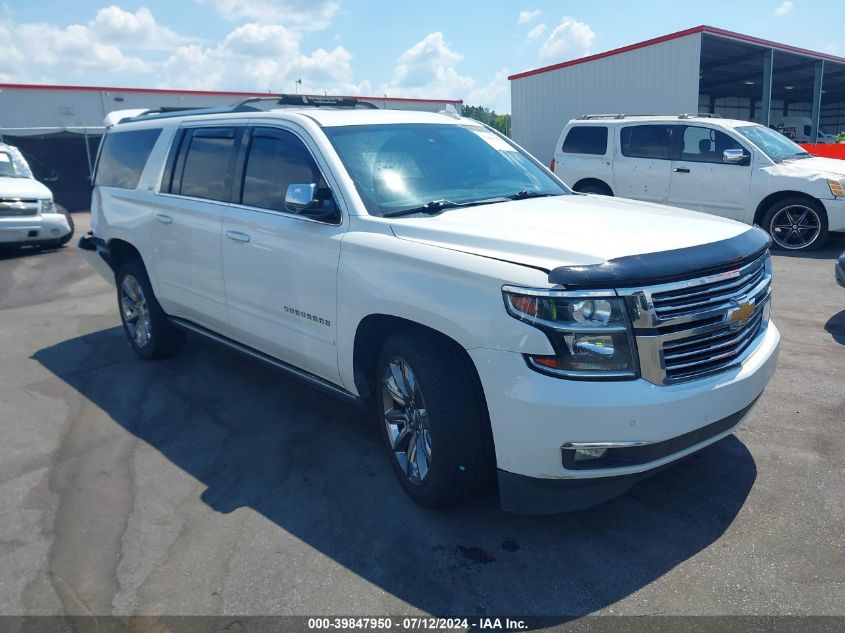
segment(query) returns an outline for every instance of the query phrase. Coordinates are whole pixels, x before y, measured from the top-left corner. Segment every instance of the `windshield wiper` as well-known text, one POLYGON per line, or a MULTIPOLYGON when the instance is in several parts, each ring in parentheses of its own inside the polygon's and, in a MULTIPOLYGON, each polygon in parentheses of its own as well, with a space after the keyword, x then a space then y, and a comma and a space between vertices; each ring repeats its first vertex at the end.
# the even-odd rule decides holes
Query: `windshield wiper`
POLYGON ((553 196, 558 194, 546 193, 534 191, 523 190, 511 195, 505 197, 511 200, 518 200, 532 198, 553 196))
POLYGON ((386 218, 395 217, 399 217, 417 214, 435 215, 447 208, 451 208, 465 206, 464 204, 447 200, 434 200, 423 205, 385 213, 381 216, 386 218))
POLYGON ((811 157, 812 155, 811 153, 804 151, 787 156, 786 158, 797 159, 802 159, 811 157))

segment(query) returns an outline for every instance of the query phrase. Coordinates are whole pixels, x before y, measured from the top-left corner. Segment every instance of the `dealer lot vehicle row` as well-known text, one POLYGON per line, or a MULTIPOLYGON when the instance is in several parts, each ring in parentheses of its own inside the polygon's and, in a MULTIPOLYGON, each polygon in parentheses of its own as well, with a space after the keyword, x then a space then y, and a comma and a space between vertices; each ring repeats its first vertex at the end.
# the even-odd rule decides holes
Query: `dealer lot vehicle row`
POLYGON ((700 211, 764 227, 778 247, 789 250, 808 250, 822 247, 830 231, 845 231, 845 161, 813 156, 780 133, 761 125, 744 121, 697 115, 657 116, 589 115, 566 124, 556 146, 552 170, 576 191, 656 202, 700 211))
POLYGON ((640 202, 572 194, 551 172, 507 139, 479 123, 454 115, 319 107, 260 110, 252 100, 229 111, 141 114, 111 126, 101 148, 92 203, 92 233, 80 243, 105 277, 116 281, 125 334, 139 356, 149 359, 173 355, 181 348, 186 331, 211 338, 377 413, 396 474, 407 493, 423 505, 453 505, 483 487, 497 470, 502 507, 524 513, 582 509, 623 492, 639 479, 730 434, 753 407, 775 370, 780 334, 770 319, 771 264, 765 232, 731 220, 640 202))

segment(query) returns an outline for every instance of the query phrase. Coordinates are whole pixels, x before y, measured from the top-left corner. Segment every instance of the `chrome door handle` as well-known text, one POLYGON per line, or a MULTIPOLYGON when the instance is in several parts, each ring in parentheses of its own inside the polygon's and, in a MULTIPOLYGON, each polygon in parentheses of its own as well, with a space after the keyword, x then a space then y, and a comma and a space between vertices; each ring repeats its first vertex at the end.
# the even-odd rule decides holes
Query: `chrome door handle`
POLYGON ((226 230, 226 237, 235 241, 244 242, 249 242, 251 239, 249 235, 238 231, 226 230))
POLYGON ((688 168, 684 168, 678 167, 680 168, 674 168, 673 171, 677 173, 690 173, 690 169, 688 168))
POLYGON ((170 216, 162 213, 156 212, 153 216, 159 221, 166 224, 170 224, 173 222, 173 218, 170 216))

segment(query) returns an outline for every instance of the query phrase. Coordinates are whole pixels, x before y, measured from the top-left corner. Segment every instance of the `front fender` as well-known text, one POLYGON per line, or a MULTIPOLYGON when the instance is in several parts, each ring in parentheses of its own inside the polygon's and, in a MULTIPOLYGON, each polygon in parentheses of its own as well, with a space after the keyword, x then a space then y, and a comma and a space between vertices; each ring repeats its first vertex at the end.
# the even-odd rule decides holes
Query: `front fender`
POLYGON ((345 236, 341 253, 338 284, 338 360, 341 377, 346 388, 356 393, 353 368, 355 335, 359 324, 369 315, 380 314, 398 317, 426 326, 451 338, 466 349, 483 348, 537 354, 552 354, 553 350, 546 336, 540 331, 511 317, 506 312, 501 290, 504 284, 534 286, 548 285, 547 272, 520 265, 401 239, 390 234, 368 233, 350 233, 345 236))

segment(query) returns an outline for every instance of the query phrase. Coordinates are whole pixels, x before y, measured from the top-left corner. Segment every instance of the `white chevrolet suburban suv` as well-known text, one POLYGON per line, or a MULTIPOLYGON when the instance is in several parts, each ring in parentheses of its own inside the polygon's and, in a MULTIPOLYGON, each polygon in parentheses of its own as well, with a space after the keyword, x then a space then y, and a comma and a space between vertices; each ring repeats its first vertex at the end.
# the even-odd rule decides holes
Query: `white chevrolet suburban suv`
POLYGON ((588 115, 568 122, 555 148, 552 170, 568 185, 576 191, 662 203, 709 213, 763 227, 771 236, 777 247, 792 250, 817 249, 825 243, 829 231, 845 231, 845 161, 813 156, 778 132, 758 124, 703 115, 657 116, 588 115))
POLYGON ((110 127, 101 146, 92 201, 92 232, 79 243, 91 262, 116 285, 119 310, 129 343, 141 358, 159 358, 178 352, 185 332, 198 334, 274 366, 310 384, 374 412, 393 467, 404 489, 418 502, 433 506, 452 505, 497 475, 501 506, 515 512, 546 513, 587 507, 624 492, 639 479, 730 434, 749 412, 775 370, 780 334, 769 318, 771 287, 769 239, 761 229, 707 215, 647 203, 573 194, 545 167, 506 138, 474 121, 449 114, 308 106, 258 111, 246 104, 228 112, 144 114, 110 127))

